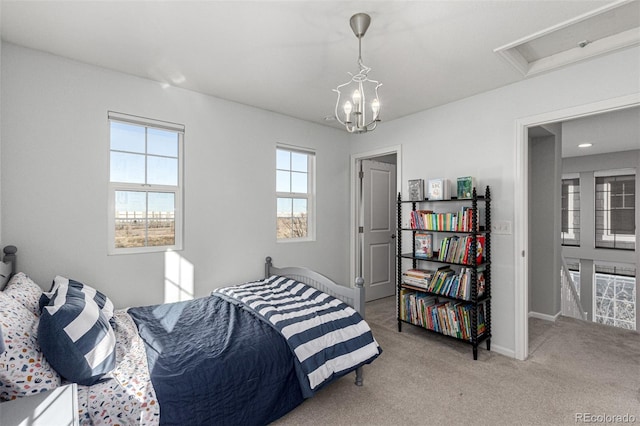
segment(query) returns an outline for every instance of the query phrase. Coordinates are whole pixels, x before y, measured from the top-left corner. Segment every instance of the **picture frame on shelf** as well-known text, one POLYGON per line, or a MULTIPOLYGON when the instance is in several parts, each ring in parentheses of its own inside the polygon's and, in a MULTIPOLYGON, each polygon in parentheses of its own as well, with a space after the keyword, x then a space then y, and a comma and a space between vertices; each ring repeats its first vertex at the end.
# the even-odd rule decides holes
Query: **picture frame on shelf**
POLYGON ((409 201, 423 201, 425 197, 424 196, 424 179, 413 179, 408 181, 409 193, 409 201))
POLYGON ((473 196, 473 188, 476 186, 474 177, 470 176, 463 177, 457 177, 457 199, 471 199, 473 196))
POLYGON ((429 179, 428 184, 427 196, 429 200, 444 200, 449 199, 449 184, 447 179, 443 178, 437 178, 433 179, 429 179))

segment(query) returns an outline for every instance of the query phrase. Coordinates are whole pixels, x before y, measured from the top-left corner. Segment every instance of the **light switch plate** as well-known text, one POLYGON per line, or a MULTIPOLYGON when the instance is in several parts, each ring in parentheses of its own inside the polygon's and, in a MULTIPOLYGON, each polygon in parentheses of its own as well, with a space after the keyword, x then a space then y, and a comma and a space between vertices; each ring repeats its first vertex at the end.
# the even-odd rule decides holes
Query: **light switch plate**
POLYGON ((511 235, 512 233, 512 225, 511 221, 495 221, 491 226, 491 230, 492 234, 505 235, 511 235))

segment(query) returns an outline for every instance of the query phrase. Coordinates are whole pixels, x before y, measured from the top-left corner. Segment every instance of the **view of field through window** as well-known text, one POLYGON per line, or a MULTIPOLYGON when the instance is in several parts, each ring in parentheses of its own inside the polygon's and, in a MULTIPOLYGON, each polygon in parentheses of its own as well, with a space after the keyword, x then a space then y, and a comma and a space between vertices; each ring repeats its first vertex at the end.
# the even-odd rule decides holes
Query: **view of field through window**
POLYGON ((114 210, 113 214, 114 248, 135 248, 171 246, 176 245, 176 225, 177 195, 179 179, 179 132, 172 131, 141 125, 112 121, 110 126, 111 136, 110 179, 114 193, 114 210))
POLYGON ((115 224, 115 245, 117 248, 155 246, 169 246, 175 244, 175 216, 173 212, 155 212, 151 211, 146 214, 142 211, 121 211, 116 213, 115 224))
POLYGON ((277 149, 276 176, 277 206, 277 214, 276 233, 278 239, 287 239, 304 238, 309 236, 309 199, 310 195, 309 184, 311 178, 309 166, 310 162, 308 154, 282 149, 277 149))

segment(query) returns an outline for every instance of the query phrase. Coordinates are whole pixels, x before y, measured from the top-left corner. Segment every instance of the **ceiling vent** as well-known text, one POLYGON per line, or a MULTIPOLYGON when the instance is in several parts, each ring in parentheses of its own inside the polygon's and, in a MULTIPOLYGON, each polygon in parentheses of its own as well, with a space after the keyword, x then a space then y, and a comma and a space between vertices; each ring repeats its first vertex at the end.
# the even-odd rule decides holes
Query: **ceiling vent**
POLYGON ((640 44, 640 2, 636 0, 622 0, 610 4, 551 27, 493 50, 502 56, 525 76, 533 75, 616 50, 640 44))

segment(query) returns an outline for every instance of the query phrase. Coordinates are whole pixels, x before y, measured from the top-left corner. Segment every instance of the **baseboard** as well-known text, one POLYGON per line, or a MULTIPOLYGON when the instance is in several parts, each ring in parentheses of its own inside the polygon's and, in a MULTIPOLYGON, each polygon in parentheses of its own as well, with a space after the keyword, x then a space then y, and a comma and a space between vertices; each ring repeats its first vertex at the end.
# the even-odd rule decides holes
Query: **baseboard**
POLYGON ((496 345, 492 342, 491 345, 491 352, 495 352, 504 356, 515 359, 515 351, 511 349, 496 345))
POLYGON ((558 319, 557 318, 561 315, 561 311, 554 315, 551 315, 535 312, 530 311, 528 315, 529 317, 533 318, 537 318, 543 320, 554 322, 558 319))

